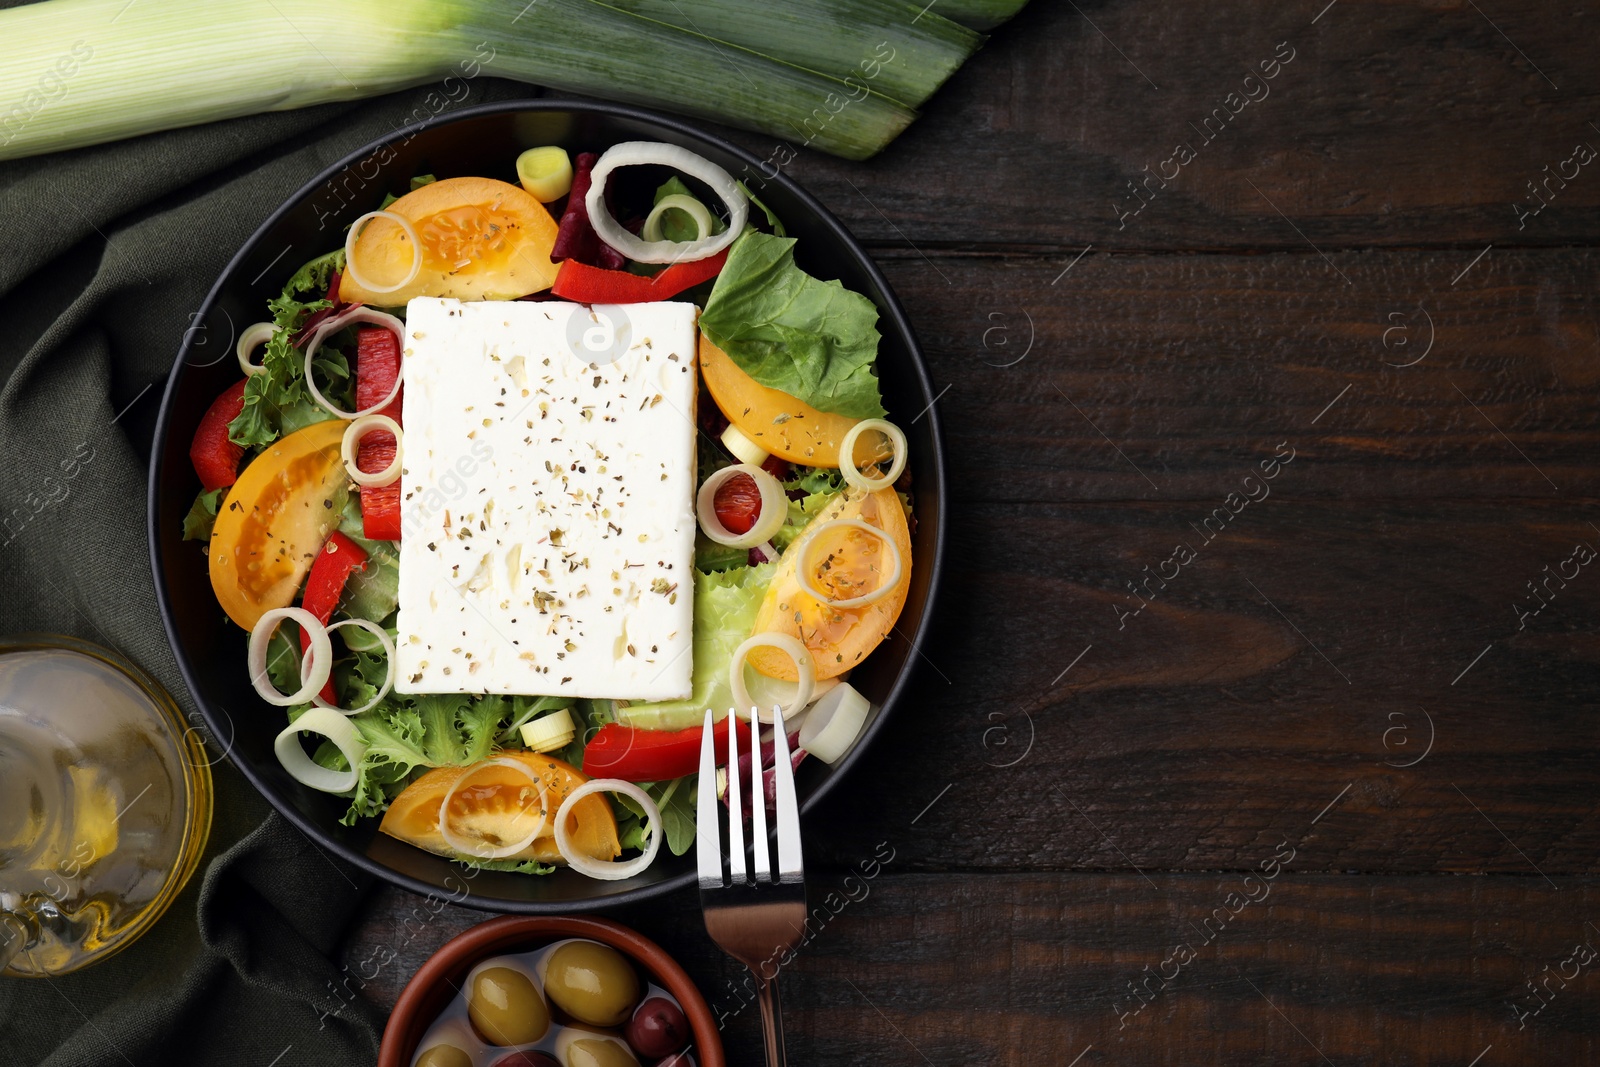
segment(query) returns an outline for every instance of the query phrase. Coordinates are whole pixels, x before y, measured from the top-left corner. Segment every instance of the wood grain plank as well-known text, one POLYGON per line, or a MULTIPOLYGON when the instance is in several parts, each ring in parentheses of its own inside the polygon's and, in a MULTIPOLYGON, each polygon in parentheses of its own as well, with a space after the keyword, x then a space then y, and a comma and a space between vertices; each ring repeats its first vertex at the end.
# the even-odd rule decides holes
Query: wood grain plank
MULTIPOLYGON (((1563 879, 1555 889, 1535 878, 1306 876, 1298 867, 1315 845, 1292 835, 1244 853, 1254 877, 1236 873, 1140 876, 1133 874, 906 875, 899 870, 900 833, 841 868, 814 871, 810 883, 813 923, 808 943, 781 973, 791 1061, 822 1066, 864 1063, 1017 1064, 1366 1064, 1466 1065, 1492 1047, 1485 1064, 1593 1062, 1600 1053, 1600 964, 1591 957, 1600 939, 1591 919, 1600 905, 1600 884, 1563 879)), ((664 945, 689 969, 723 1020, 731 1063, 760 1063, 757 1019, 739 969, 706 940, 692 893, 617 916, 664 945)), ((388 947, 397 958, 360 991, 385 1010, 410 972, 442 942, 487 915, 450 907, 403 944, 395 935, 417 898, 383 889, 345 952, 355 967, 388 947)))
POLYGON ((1600 844, 1595 758, 1600 742, 1594 695, 1600 672, 1600 562, 1567 564, 1576 541, 1600 550, 1600 535, 1572 509, 1559 505, 1318 501, 1272 496, 1248 507, 1208 543, 1190 528, 1194 505, 1068 503, 953 507, 952 556, 941 619, 912 693, 862 771, 816 814, 838 855, 859 852, 888 826, 905 825, 948 784, 951 790, 921 822, 939 833, 903 850, 907 866, 932 870, 1076 868, 1206 869, 1235 867, 1239 857, 1343 795, 1320 825, 1326 848, 1317 870, 1597 873, 1600 844), (1171 565, 1175 542, 1193 546, 1189 564, 1171 565), (1551 598, 1535 615, 1531 581, 1551 598))
POLYGON ((1600 113, 1590 70, 1600 10, 1592 0, 1553 6, 1532 0, 1500 0, 1492 5, 1382 0, 1282 4, 1084 1, 1078 4, 1035 3, 1005 27, 930 102, 922 119, 865 169, 759 135, 731 135, 814 191, 866 240, 896 247, 1032 248, 1070 256, 1081 249, 1286 249, 1435 245, 1477 251, 1485 246, 1591 243, 1600 238, 1600 160, 1569 164, 1579 143, 1600 150, 1600 113), (1274 78, 1263 80, 1261 63, 1278 63, 1274 78))
POLYGON ((895 256, 882 263, 920 335, 935 381, 957 485, 964 501, 1194 500, 1218 502, 1284 441, 1299 458, 1280 489, 1286 496, 1337 499, 1448 497, 1583 501, 1600 495, 1600 406, 1600 257, 1590 250, 1494 251, 1473 265, 1472 254, 1392 249, 1339 257, 1339 274, 1315 254, 1168 256, 1090 254, 1063 277, 1055 260, 895 256))

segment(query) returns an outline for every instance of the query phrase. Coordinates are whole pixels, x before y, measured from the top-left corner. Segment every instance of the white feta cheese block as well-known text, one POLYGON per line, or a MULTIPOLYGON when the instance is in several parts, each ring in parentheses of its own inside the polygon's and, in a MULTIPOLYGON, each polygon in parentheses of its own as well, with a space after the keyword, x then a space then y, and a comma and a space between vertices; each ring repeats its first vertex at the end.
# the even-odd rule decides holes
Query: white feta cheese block
POLYGON ((696 307, 686 302, 645 303, 599 311, 565 302, 476 302, 420 297, 409 302, 404 347, 402 518, 395 690, 404 693, 488 693, 663 700, 690 696, 696 475, 696 307))

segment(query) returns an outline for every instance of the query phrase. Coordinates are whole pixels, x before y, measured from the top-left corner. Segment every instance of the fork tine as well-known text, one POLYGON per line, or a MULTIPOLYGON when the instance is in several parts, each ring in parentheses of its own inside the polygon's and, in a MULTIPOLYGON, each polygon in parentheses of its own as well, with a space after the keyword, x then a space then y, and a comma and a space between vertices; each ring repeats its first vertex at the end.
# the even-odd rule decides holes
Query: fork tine
POLYGON ((734 885, 747 881, 740 783, 738 771, 737 711, 730 709, 729 716, 728 803, 730 828, 729 833, 729 853, 730 875, 734 885))
POLYGON ((716 781, 715 749, 712 712, 707 709, 702 739, 697 802, 697 855, 699 880, 701 887, 722 886, 723 879, 716 781))
POLYGON ((777 836, 778 881, 803 880, 803 863, 797 804, 786 732, 781 707, 774 705, 774 765, 776 793, 775 819, 777 836))
POLYGON ((752 748, 751 799, 754 876, 756 883, 773 881, 768 841, 765 796, 758 717, 752 707, 752 748))

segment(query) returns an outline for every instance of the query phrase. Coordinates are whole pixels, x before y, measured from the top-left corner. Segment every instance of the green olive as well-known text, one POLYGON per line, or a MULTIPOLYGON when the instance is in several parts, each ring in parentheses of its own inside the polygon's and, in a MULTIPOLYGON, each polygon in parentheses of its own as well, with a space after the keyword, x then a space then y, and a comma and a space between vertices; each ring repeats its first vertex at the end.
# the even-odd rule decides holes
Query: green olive
POLYGON ((638 976, 626 958, 615 949, 593 941, 572 941, 558 947, 550 956, 545 979, 547 992, 553 1002, 579 1022, 602 1027, 617 1027, 629 1018, 641 995, 638 976))
POLYGON ((472 1067, 472 1058, 469 1053, 457 1047, 447 1044, 441 1044, 429 1047, 416 1061, 413 1067, 472 1067))
POLYGON ((550 1018, 548 1006, 531 979, 523 971, 505 966, 491 966, 475 973, 468 992, 468 1006, 470 1019, 478 1034, 489 1043, 502 1046, 525 1044, 539 1040, 549 1028, 550 1018))
POLYGON ((639 1062, 625 1043, 610 1037, 596 1035, 578 1037, 574 1040, 562 1041, 558 1046, 564 1067, 639 1067, 639 1062))

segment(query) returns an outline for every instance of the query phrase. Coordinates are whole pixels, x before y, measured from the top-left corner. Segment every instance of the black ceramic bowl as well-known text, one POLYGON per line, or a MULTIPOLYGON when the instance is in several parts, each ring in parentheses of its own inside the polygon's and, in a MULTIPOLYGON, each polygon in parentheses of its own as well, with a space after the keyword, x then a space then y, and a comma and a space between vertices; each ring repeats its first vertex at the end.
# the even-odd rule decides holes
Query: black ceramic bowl
POLYGON ((341 245, 346 224, 380 205, 386 193, 404 194, 413 175, 515 177, 514 160, 521 150, 546 143, 595 152, 624 140, 657 140, 681 145, 712 160, 746 182, 798 238, 797 260, 807 271, 869 296, 880 309, 880 374, 886 408, 908 434, 916 513, 911 591, 895 633, 852 674, 851 682, 877 706, 860 744, 835 767, 808 759, 797 776, 803 808, 809 808, 858 764, 871 765, 870 741, 902 697, 931 618, 944 536, 944 473, 934 395, 911 328, 881 273, 839 222, 811 196, 747 152, 674 119, 630 108, 569 101, 528 101, 481 106, 400 131, 363 149, 316 177, 271 216, 236 255, 207 297, 184 341, 168 382, 157 429, 150 480, 149 537, 159 605, 178 663, 213 735, 232 761, 280 812, 319 844, 369 872, 413 891, 443 895, 477 908, 533 914, 600 908, 645 900, 693 883, 694 855, 663 856, 641 876, 618 882, 597 882, 565 870, 543 877, 482 871, 469 878, 460 866, 379 833, 375 818, 347 828, 339 822, 348 802, 301 786, 283 771, 271 750, 283 713, 262 703, 249 684, 245 663, 248 635, 227 620, 212 593, 202 546, 181 540, 182 520, 200 487, 186 452, 208 403, 240 376, 232 345, 239 329, 264 317, 266 305, 300 263, 341 245))

